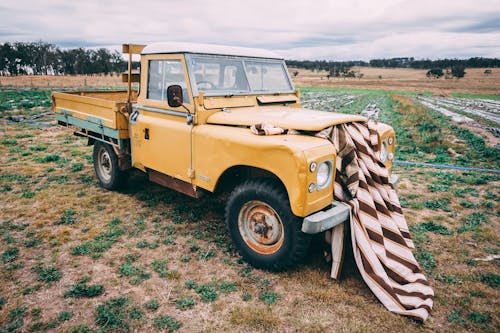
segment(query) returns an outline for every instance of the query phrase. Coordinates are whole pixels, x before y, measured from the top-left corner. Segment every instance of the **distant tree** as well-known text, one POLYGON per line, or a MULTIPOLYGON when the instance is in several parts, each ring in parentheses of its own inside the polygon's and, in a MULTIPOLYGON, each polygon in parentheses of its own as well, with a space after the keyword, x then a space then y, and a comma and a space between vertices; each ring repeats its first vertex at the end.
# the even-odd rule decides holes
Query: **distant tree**
POLYGON ((465 70, 465 66, 459 65, 454 65, 456 66, 452 66, 451 71, 452 76, 458 78, 458 79, 464 77, 466 73, 465 70))
POLYGON ((444 74, 442 69, 440 68, 434 68, 427 71, 426 76, 429 78, 439 78, 443 76, 444 74))

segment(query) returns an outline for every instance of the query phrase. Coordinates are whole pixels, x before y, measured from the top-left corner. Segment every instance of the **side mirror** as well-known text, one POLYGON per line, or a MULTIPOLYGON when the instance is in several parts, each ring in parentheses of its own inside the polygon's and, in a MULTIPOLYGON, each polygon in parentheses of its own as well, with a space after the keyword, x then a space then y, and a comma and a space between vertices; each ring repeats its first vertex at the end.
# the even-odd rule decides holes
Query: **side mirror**
POLYGON ((168 105, 171 107, 179 107, 183 105, 183 96, 182 87, 179 85, 170 85, 167 89, 167 95, 168 105))

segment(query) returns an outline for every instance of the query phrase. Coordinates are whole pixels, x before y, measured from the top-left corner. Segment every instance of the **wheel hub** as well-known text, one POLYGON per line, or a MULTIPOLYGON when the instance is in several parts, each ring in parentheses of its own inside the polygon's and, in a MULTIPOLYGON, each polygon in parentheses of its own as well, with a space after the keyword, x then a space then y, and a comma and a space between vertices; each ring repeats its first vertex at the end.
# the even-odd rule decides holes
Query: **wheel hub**
POLYGON ((259 201, 251 201, 244 205, 240 211, 239 220, 239 228, 242 236, 247 245, 257 252, 264 254, 271 254, 279 250, 283 242, 284 237, 283 226, 281 219, 274 209, 266 203, 259 201))
POLYGON ((99 172, 102 178, 106 181, 110 180, 111 178, 112 173, 112 169, 111 160, 109 154, 104 148, 101 148, 98 153, 98 162, 99 172))

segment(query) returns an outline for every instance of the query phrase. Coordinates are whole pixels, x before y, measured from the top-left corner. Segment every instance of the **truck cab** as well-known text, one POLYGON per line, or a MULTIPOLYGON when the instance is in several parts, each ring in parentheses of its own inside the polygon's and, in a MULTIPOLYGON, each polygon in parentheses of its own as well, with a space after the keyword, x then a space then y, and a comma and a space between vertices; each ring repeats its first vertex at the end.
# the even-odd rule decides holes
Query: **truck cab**
MULTIPOLYGON (((176 43, 157 43, 146 46, 127 45, 124 51, 141 54, 140 88, 136 98, 131 99, 130 84, 133 77, 130 68, 127 77, 129 84, 128 101, 116 111, 123 116, 126 131, 118 131, 118 139, 101 134, 82 120, 86 113, 92 113, 92 119, 99 118, 99 111, 88 111, 89 100, 81 99, 87 106, 73 102, 76 97, 58 93, 53 94, 55 117, 63 124, 81 127, 79 134, 89 136, 89 143, 94 144, 94 165, 97 176, 103 188, 113 189, 121 185, 126 169, 132 167, 147 173, 150 180, 194 197, 208 193, 226 191, 230 193, 226 208, 226 223, 233 242, 243 257, 254 266, 271 270, 284 270, 296 264, 305 256, 311 234, 322 232, 346 221, 349 217, 348 208, 337 204, 334 197, 334 183, 336 168, 336 152, 332 143, 313 134, 326 128, 345 123, 367 121, 364 117, 331 112, 308 110, 300 107, 299 92, 293 85, 283 58, 267 50, 198 44, 176 43), (259 124, 269 124, 290 134, 270 135, 255 135, 250 128, 259 124)), ((389 168, 392 162, 395 142, 394 132, 390 126, 379 124, 378 131, 381 159, 389 168)))

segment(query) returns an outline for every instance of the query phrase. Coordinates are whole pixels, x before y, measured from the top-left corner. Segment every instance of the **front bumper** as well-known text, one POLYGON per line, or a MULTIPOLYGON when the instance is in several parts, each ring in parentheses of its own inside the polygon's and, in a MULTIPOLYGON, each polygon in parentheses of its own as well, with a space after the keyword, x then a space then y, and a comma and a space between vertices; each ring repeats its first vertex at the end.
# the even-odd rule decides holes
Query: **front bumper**
POLYGON ((302 232, 309 234, 314 234, 322 232, 332 228, 340 224, 349 220, 350 216, 350 210, 349 206, 343 204, 337 201, 334 201, 332 207, 325 211, 320 211, 308 216, 304 218, 302 226, 302 232))
MULTIPOLYGON (((324 211, 320 211, 310 215, 304 218, 302 226, 302 232, 309 234, 313 234, 320 233, 327 230, 332 228, 342 223, 349 221, 350 217, 350 210, 349 206, 338 201, 334 201, 331 208, 324 211)), ((395 174, 391 174, 389 181, 392 184, 393 188, 396 188, 399 176, 395 174)))

